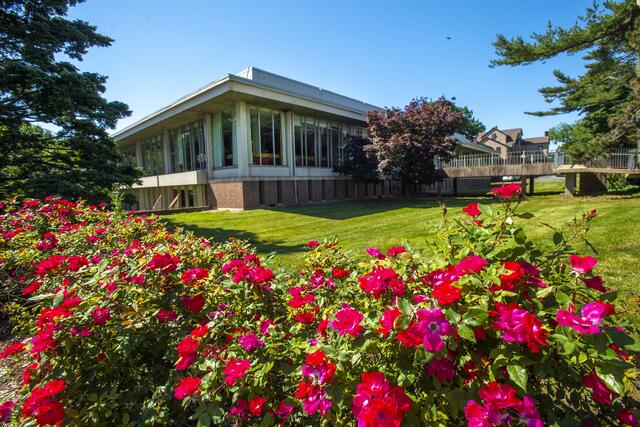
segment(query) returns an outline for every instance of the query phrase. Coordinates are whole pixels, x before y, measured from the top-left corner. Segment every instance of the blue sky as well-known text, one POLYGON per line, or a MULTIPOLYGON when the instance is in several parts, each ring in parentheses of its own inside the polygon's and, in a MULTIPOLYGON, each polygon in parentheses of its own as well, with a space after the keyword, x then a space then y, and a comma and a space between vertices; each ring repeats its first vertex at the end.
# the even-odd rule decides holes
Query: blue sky
POLYGON ((254 66, 381 106, 403 106, 413 97, 455 96, 459 104, 469 106, 488 128, 495 125, 502 128, 523 127, 526 136, 537 136, 558 122, 575 120, 575 115, 538 118, 523 113, 548 107, 536 89, 554 83, 552 70, 560 69, 574 76, 582 70, 580 56, 554 58, 546 63, 520 67, 489 68, 488 63, 495 55, 492 44, 497 32, 510 36, 542 32, 548 22, 570 26, 592 0, 539 0, 379 1, 262 1, 224 2, 200 0, 167 1, 163 0, 89 0, 71 10, 70 16, 88 21, 116 41, 110 48, 93 48, 79 65, 82 70, 109 75, 106 97, 126 102, 134 114, 118 123, 119 128, 228 73, 235 73, 249 66, 254 66))

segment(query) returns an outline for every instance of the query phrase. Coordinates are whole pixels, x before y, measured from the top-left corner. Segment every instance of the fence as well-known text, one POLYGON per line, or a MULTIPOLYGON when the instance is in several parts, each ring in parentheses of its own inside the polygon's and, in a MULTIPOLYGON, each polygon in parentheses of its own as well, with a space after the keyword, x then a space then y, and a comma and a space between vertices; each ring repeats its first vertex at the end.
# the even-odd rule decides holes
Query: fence
POLYGON ((616 150, 585 162, 577 161, 568 154, 560 152, 553 152, 546 154, 543 152, 521 152, 511 153, 505 157, 495 154, 463 155, 454 157, 446 161, 436 158, 435 161, 436 167, 443 168, 465 168, 520 165, 545 164, 554 164, 555 168, 566 165, 580 164, 589 167, 617 169, 636 169, 640 168, 638 151, 634 149, 627 149, 625 150, 616 150))
POLYGON ((556 168, 564 165, 573 165, 578 164, 593 168, 622 169, 640 169, 640 160, 638 151, 634 149, 620 149, 599 156, 590 160, 582 161, 568 154, 559 152, 553 154, 555 155, 554 164, 556 168))

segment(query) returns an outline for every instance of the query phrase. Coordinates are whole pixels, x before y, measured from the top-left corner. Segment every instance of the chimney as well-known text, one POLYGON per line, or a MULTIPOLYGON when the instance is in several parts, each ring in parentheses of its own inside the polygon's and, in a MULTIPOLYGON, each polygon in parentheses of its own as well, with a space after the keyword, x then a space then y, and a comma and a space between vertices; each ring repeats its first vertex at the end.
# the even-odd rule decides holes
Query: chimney
POLYGON ((545 131, 544 134, 545 137, 548 137, 549 132, 547 131, 545 131))

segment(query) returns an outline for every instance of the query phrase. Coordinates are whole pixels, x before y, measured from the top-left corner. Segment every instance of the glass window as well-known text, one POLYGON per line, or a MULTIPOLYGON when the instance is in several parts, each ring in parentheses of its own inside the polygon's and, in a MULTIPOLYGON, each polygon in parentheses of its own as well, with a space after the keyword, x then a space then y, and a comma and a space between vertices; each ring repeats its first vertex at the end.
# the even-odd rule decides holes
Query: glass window
POLYGON ((341 162, 342 155, 341 152, 341 135, 340 131, 339 124, 332 122, 330 134, 331 160, 331 166, 338 166, 341 162))
POLYGON ((327 125, 327 122, 320 120, 318 123, 318 133, 319 145, 318 149, 319 159, 319 163, 318 161, 320 167, 329 167, 329 143, 328 139, 329 137, 327 125))
POLYGON ((223 148, 222 153, 223 159, 222 166, 232 166, 237 164, 236 160, 235 147, 233 136, 234 131, 233 129, 234 125, 233 118, 233 110, 222 111, 222 138, 223 148))
POLYGON ((143 172, 145 176, 155 175, 164 173, 164 159, 162 141, 162 135, 157 135, 142 141, 142 148, 143 172))
POLYGON ((281 114, 278 112, 273 112, 273 147, 274 165, 281 165, 285 164, 284 159, 282 148, 282 143, 281 120, 281 114))
POLYGON ((206 160, 207 162, 202 119, 188 125, 177 128, 170 131, 171 170, 174 173, 203 169, 207 169, 206 160))
POLYGON ((260 109, 260 113, 259 117, 260 121, 260 136, 261 156, 260 164, 265 165, 271 165, 275 164, 274 153, 273 117, 271 111, 260 109))
POLYGON ((313 119, 306 118, 304 124, 304 135, 306 156, 305 160, 306 166, 311 167, 316 166, 316 158, 315 137, 316 139, 315 130, 315 124, 313 119))
POLYGON ((333 122, 295 115, 294 118, 294 144, 296 163, 297 166, 306 167, 333 167, 341 164, 343 155, 343 144, 348 134, 358 134, 363 135, 364 128, 357 126, 351 126, 338 122, 333 122))
POLYGON ((281 112, 277 111, 253 107, 249 109, 249 127, 251 146, 251 154, 252 164, 257 165, 283 165, 282 140, 281 112))
POLYGON ((250 108, 250 132, 251 136, 252 156, 252 163, 256 165, 260 165, 260 156, 261 150, 260 145, 259 122, 258 108, 250 108))
POLYGON ((121 150, 122 154, 122 163, 126 165, 136 167, 137 165, 136 147, 135 144, 134 145, 124 148, 121 150))
POLYGON ((304 146, 303 141, 301 124, 301 120, 300 116, 295 115, 294 118, 294 142, 295 158, 296 166, 305 166, 304 150, 303 152, 304 146))

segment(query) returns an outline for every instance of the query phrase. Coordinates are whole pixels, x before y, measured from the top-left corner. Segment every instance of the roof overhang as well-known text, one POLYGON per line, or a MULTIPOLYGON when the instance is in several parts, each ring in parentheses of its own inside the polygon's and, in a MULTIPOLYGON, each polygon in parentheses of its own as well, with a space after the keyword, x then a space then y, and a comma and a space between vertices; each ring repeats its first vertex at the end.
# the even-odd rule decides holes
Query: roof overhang
POLYGON ((220 111, 231 106, 237 101, 243 101, 262 106, 275 108, 283 110, 294 110, 302 114, 306 113, 321 114, 330 119, 345 120, 356 123, 361 123, 365 122, 364 112, 323 101, 306 97, 262 84, 246 78, 228 74, 222 78, 205 86, 161 109, 110 135, 116 142, 125 140, 137 135, 141 136, 164 129, 174 127, 196 116, 201 117, 202 113, 220 111))

